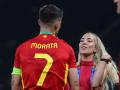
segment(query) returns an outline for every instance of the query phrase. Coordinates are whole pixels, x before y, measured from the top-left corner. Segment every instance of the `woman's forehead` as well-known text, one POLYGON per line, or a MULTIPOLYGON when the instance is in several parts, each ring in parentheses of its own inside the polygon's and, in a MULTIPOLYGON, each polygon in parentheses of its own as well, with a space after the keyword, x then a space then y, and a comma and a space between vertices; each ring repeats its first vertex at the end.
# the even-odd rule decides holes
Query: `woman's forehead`
POLYGON ((84 34, 82 38, 86 38, 95 39, 95 35, 94 35, 91 33, 88 33, 84 34))

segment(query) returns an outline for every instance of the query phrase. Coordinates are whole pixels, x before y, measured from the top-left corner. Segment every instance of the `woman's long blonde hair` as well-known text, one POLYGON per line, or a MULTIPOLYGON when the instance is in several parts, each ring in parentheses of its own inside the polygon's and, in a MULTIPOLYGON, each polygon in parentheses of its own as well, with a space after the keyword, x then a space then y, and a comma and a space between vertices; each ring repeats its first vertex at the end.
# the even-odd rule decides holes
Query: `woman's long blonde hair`
MULTIPOLYGON (((111 84, 113 90, 114 83, 115 84, 119 83, 118 70, 116 65, 114 61, 111 59, 111 63, 108 63, 106 66, 106 73, 104 77, 105 77, 105 78, 104 82, 105 80, 104 86, 105 84, 106 88, 105 90, 108 90, 107 86, 106 82, 107 83, 108 80, 111 84)), ((95 36, 96 48, 96 53, 94 55, 94 62, 97 66, 98 63, 101 59, 103 55, 109 55, 105 48, 104 44, 103 43, 99 37, 94 33, 90 32, 87 33, 91 34, 95 36)), ((81 59, 80 49, 78 55, 78 60, 77 64, 79 67, 80 63, 80 59, 81 59)))

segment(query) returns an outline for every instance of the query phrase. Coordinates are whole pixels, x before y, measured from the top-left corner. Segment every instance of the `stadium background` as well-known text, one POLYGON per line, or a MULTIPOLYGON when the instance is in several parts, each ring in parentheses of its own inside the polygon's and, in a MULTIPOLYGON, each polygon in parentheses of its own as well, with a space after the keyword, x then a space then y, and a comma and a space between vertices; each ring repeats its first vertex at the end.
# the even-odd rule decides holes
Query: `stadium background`
POLYGON ((37 23, 39 6, 40 7, 43 5, 51 3, 56 5, 63 9, 64 11, 64 16, 61 30, 58 35, 61 38, 65 40, 70 44, 71 44, 75 51, 76 57, 77 59, 78 47, 79 41, 84 32, 90 31, 95 33, 99 35, 103 41, 108 51, 112 56, 116 63, 118 63, 118 58, 120 51, 120 16, 115 13, 116 6, 113 2, 112 0, 0 0, 0 90, 10 90, 11 71, 12 71, 13 60, 15 51, 18 45, 27 40, 39 34, 39 27, 37 23))

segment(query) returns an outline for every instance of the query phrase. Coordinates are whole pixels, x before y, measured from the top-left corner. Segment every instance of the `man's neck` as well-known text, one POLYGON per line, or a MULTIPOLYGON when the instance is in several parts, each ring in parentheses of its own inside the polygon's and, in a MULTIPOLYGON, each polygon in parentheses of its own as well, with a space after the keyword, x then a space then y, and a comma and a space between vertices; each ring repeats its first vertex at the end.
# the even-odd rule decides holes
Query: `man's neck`
POLYGON ((56 37, 56 33, 52 31, 56 31, 51 28, 45 27, 41 27, 40 29, 40 33, 43 32, 48 32, 55 35, 56 37))
POLYGON ((52 30, 49 28, 47 28, 41 27, 40 32, 51 32, 52 34, 52 30))

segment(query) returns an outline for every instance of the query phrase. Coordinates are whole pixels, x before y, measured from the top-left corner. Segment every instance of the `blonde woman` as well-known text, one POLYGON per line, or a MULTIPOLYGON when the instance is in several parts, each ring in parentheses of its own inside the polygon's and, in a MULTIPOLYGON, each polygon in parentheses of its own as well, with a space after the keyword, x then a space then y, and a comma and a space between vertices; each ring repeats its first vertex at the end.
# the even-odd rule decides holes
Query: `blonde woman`
POLYGON ((78 61, 77 63, 78 65, 79 80, 80 84, 80 90, 109 90, 109 88, 107 82, 109 81, 111 84, 113 89, 113 85, 119 82, 118 72, 115 64, 111 57, 106 50, 102 42, 99 37, 96 34, 89 32, 85 34, 84 34, 80 40, 79 46, 78 61))

